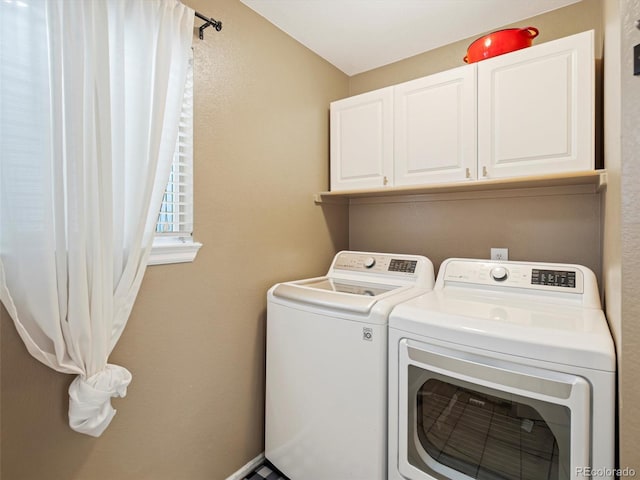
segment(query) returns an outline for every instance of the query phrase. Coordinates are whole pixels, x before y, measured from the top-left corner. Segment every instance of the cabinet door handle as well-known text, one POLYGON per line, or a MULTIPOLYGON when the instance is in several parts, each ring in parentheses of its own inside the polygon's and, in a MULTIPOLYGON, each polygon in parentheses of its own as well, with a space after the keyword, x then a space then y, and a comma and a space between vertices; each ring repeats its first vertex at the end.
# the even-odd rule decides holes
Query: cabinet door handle
POLYGON ((487 177, 488 176, 488 172, 486 166, 483 166, 482 173, 483 171, 483 177, 487 177))
POLYGON ((471 178, 471 176, 469 168, 466 168, 466 178, 469 179, 471 178))
POLYGON ((386 185, 388 184, 388 180, 387 176, 384 176, 383 179, 383 185, 387 186, 386 185))

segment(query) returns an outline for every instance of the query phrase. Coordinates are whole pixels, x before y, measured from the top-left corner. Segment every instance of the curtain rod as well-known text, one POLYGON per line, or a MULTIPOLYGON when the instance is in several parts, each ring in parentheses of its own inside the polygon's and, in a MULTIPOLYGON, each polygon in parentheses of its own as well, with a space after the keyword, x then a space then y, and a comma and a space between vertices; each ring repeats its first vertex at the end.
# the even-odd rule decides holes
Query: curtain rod
POLYGON ((195 16, 206 22, 199 27, 199 40, 203 40, 204 36, 203 32, 207 27, 212 26, 214 27, 216 31, 220 31, 222 28, 222 22, 205 16, 199 12, 195 11, 195 16))

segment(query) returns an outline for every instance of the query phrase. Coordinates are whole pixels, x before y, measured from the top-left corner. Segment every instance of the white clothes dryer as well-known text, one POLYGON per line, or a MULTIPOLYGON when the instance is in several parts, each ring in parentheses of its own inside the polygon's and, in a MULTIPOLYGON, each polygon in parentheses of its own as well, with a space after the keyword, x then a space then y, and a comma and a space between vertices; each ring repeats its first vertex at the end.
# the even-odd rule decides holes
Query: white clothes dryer
POLYGON ((336 255, 326 276, 278 284, 270 289, 267 296, 267 330, 265 448, 265 457, 292 480, 384 480, 387 474, 387 390, 388 314, 395 305, 433 289, 434 275, 432 262, 424 256, 344 251, 336 255))
POLYGON ((614 477, 615 353, 608 325, 601 308, 595 275, 588 268, 576 265, 458 259, 448 259, 441 265, 434 290, 396 307, 390 316, 389 331, 389 480, 494 479, 563 480, 589 477, 610 478, 614 477))

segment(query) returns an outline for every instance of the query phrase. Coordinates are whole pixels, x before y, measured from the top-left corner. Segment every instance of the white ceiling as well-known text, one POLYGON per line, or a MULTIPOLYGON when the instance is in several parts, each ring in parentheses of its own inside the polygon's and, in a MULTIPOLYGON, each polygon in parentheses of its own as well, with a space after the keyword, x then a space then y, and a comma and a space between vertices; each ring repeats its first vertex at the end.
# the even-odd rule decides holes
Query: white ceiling
POLYGON ((350 76, 382 66, 444 45, 500 28, 509 24, 580 1, 575 0, 340 0, 240 0, 246 5, 301 43, 350 76))

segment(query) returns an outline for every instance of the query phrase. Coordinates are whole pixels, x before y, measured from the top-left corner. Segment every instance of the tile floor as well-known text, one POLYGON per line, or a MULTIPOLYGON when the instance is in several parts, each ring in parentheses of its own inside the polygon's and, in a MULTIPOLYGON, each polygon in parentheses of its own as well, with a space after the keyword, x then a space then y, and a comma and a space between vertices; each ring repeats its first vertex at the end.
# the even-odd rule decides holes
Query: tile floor
POLYGON ((281 473, 269 462, 266 459, 262 464, 255 468, 253 472, 246 476, 244 480, 290 480, 281 473))

